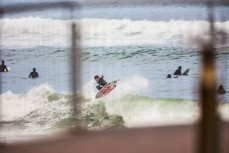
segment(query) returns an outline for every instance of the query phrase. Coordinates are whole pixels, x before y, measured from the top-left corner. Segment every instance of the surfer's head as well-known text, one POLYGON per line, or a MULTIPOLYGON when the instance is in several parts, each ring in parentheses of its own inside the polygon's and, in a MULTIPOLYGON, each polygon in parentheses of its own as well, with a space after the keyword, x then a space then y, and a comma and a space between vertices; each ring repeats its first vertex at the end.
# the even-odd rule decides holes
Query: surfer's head
POLYGON ((2 60, 2 64, 4 65, 4 60, 2 60))
POLYGON ((36 68, 33 68, 33 72, 36 72, 36 68))
POLYGON ((94 78, 96 82, 98 82, 100 77, 97 75, 95 75, 94 78))
POLYGON ((182 69, 181 65, 180 67, 179 65, 178 69, 182 69))
POLYGON ((218 89, 217 88, 217 93, 220 94, 225 94, 226 92, 223 86, 224 85, 220 85, 218 89))
POLYGON ((168 73, 167 78, 171 78, 171 74, 169 74, 168 73))

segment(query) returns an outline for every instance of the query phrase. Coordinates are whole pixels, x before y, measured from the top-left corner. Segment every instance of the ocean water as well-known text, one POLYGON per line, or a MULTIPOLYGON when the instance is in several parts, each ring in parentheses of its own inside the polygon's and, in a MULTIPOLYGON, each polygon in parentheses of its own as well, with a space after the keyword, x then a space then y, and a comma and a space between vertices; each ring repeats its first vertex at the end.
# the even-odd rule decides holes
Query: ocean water
MULTIPOLYGON (((173 124, 192 123, 199 119, 199 101, 198 88, 201 69, 201 50, 198 44, 200 37, 205 40, 209 38, 209 24, 207 20, 207 7, 200 5, 164 5, 112 5, 105 7, 83 7, 80 11, 76 10, 76 17, 75 22, 81 27, 82 41, 82 51, 81 55, 82 69, 80 94, 82 98, 81 119, 83 128, 92 129, 102 129, 110 127, 131 127, 154 126, 173 124), (107 82, 120 78, 116 89, 107 96, 100 99, 95 99, 96 90, 93 78, 96 74, 105 76, 107 82), (182 66, 182 71, 190 67, 190 73, 186 76, 180 76, 176 78, 166 79, 167 74, 173 74, 178 66, 182 66)), ((0 21, 1 39, 1 58, 5 60, 5 64, 10 68, 10 72, 1 74, 1 123, 0 136, 7 141, 12 141, 16 139, 25 139, 32 135, 39 135, 61 131, 74 126, 75 121, 72 117, 71 99, 72 92, 71 88, 70 49, 71 41, 70 32, 71 21, 66 11, 56 10, 52 11, 37 11, 18 14, 5 15, 0 21), (29 74, 35 66, 40 77, 36 79, 28 79, 29 74)), ((229 91, 228 65, 229 45, 228 40, 222 42, 221 35, 224 31, 224 37, 229 37, 229 19, 228 15, 229 7, 219 5, 216 9, 216 34, 217 39, 216 46, 216 59, 218 84, 224 84, 225 90, 229 91)), ((229 93, 219 97, 221 103, 219 109, 222 119, 229 120, 229 93)))

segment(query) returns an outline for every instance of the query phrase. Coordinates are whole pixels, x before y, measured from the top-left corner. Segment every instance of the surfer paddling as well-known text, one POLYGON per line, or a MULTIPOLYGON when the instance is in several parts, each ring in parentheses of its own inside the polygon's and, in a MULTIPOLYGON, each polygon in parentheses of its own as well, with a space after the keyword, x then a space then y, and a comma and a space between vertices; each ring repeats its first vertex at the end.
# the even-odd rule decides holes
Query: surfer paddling
POLYGON ((94 77, 95 81, 99 84, 95 87, 99 90, 101 89, 108 83, 102 78, 104 78, 103 74, 100 78, 98 75, 95 75, 94 77))

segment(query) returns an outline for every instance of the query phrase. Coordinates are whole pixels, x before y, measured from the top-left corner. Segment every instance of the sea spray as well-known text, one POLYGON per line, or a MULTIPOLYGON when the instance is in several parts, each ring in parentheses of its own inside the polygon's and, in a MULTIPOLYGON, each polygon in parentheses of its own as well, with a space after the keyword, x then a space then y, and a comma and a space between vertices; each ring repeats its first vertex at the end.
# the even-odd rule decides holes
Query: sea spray
POLYGON ((142 90, 146 91, 149 85, 149 83, 148 79, 145 78, 140 76, 125 76, 127 77, 120 78, 118 82, 117 86, 110 94, 103 98, 105 102, 106 101, 112 101, 119 98, 126 96, 124 95, 133 94, 137 94, 141 93, 142 90))
POLYGON ((229 102, 223 103, 225 102, 221 102, 219 106, 220 117, 224 120, 227 121, 229 121, 229 102))
POLYGON ((2 116, 1 121, 7 122, 12 121, 22 120, 27 121, 31 123, 43 123, 43 125, 47 124, 49 125, 56 121, 56 120, 67 117, 70 115, 71 111, 70 109, 71 107, 70 103, 71 97, 70 95, 63 93, 57 93, 51 86, 47 84, 44 84, 37 87, 31 89, 28 93, 24 94, 14 94, 11 92, 7 92, 1 95, 2 101, 1 100, 2 116))
MULTIPOLYGON (((137 94, 142 90, 147 91, 149 83, 147 79, 143 77, 135 76, 130 76, 119 79, 117 86, 111 93, 106 96, 102 98, 96 99, 92 99, 84 105, 84 112, 82 117, 84 124, 91 128, 96 127, 105 127, 109 125, 106 124, 108 121, 112 122, 110 126, 114 126, 113 120, 117 120, 117 117, 121 117, 124 125, 128 127, 133 127, 155 125, 169 124, 181 122, 183 123, 187 122, 191 123, 197 120, 199 115, 199 109, 197 101, 182 99, 164 99, 156 97, 152 98, 153 97, 141 96, 137 94)), ((94 94, 90 88, 85 88, 90 85, 91 88, 94 80, 90 80, 86 85, 85 83, 84 89, 88 89, 88 94, 92 93, 94 94)), ((120 127, 121 120, 116 124, 120 127)))
MULTIPOLYGON (((141 80, 141 82, 148 82, 147 79, 140 77, 132 77, 132 79, 126 80, 122 77, 123 82, 120 82, 118 88, 104 98, 96 99, 91 98, 89 101, 87 96, 81 100, 83 100, 80 119, 83 127, 90 129, 102 129, 112 127, 123 127, 121 126, 129 127, 152 126, 187 123, 194 123, 199 117, 199 106, 198 101, 182 99, 163 98, 143 96, 130 94, 146 88, 148 83, 142 85, 132 84, 132 80, 141 80), (135 86, 136 88, 125 88, 129 83, 135 86), (125 92, 121 92, 122 87, 125 92)), ((68 93, 62 93, 56 92, 49 84, 44 84, 37 87, 33 88, 26 94, 14 94, 11 92, 2 93, 1 98, 2 114, 1 123, 2 127, 0 134, 1 136, 12 135, 21 132, 25 134, 34 133, 44 133, 51 130, 53 132, 67 129, 74 126, 75 122, 72 117, 72 108, 71 106, 72 94, 68 93)), ((224 120, 228 120, 228 113, 227 113, 229 106, 227 103, 221 103, 219 110, 224 120)), ((85 88, 92 85, 92 79, 89 82, 85 84, 85 88)), ((88 88, 88 93, 94 94, 92 89, 88 88)))
POLYGON ((127 95, 123 97, 122 98, 107 102, 106 104, 107 112, 110 114, 122 116, 125 123, 125 126, 130 127, 151 126, 155 126, 167 124, 171 124, 192 123, 198 119, 199 114, 199 110, 198 103, 194 101, 190 100, 176 99, 164 99, 154 98, 143 96, 129 95, 127 95))
POLYGON ((92 101, 95 97, 95 94, 96 96, 94 89, 93 91, 93 86, 95 82, 94 78, 93 80, 92 78, 90 81, 84 84, 81 91, 80 90, 80 94, 84 97, 84 99, 92 101))
MULTIPOLYGON (((142 96, 138 95, 137 93, 142 90, 147 90, 148 80, 142 77, 138 77, 134 76, 129 79, 121 78, 117 88, 104 98, 96 99, 94 97, 94 90, 91 88, 94 80, 90 80, 84 87, 82 91, 84 94, 82 101, 81 118, 85 127, 91 128, 100 127, 108 127, 110 122, 110 126, 119 126, 124 125, 128 127, 132 127, 150 125, 158 125, 182 122, 193 122, 197 120, 199 116, 199 106, 198 102, 193 100, 165 98, 142 96), (87 92, 90 96, 84 97, 87 92)), ((72 94, 68 93, 57 93, 49 84, 44 84, 37 87, 33 88, 26 94, 14 94, 11 92, 2 93, 1 98, 1 111, 2 113, 1 122, 22 122, 26 128, 43 129, 52 128, 54 124, 63 120, 71 119, 72 111, 71 102, 72 98, 72 94)), ((228 118, 228 112, 227 114, 228 107, 227 103, 221 103, 219 110, 223 115, 222 116, 226 121, 228 118)), ((66 128, 66 126, 62 123, 61 128, 66 128)))
POLYGON ((96 104, 94 104, 86 108, 86 109, 83 113, 81 118, 82 120, 82 125, 87 128, 92 129, 96 128, 97 129, 102 129, 110 127, 118 127, 123 126, 124 122, 121 116, 115 115, 109 115, 106 110, 106 108, 104 102, 101 102, 101 101, 96 104))

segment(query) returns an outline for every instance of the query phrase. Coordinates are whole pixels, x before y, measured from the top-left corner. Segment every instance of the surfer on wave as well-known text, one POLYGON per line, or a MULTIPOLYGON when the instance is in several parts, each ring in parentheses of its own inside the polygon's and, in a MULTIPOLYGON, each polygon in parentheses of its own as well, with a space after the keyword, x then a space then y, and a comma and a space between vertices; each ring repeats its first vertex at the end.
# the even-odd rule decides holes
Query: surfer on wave
POLYGON ((103 74, 100 78, 98 75, 95 75, 94 77, 95 81, 99 84, 95 87, 99 90, 101 89, 108 83, 102 78, 104 78, 103 74))

